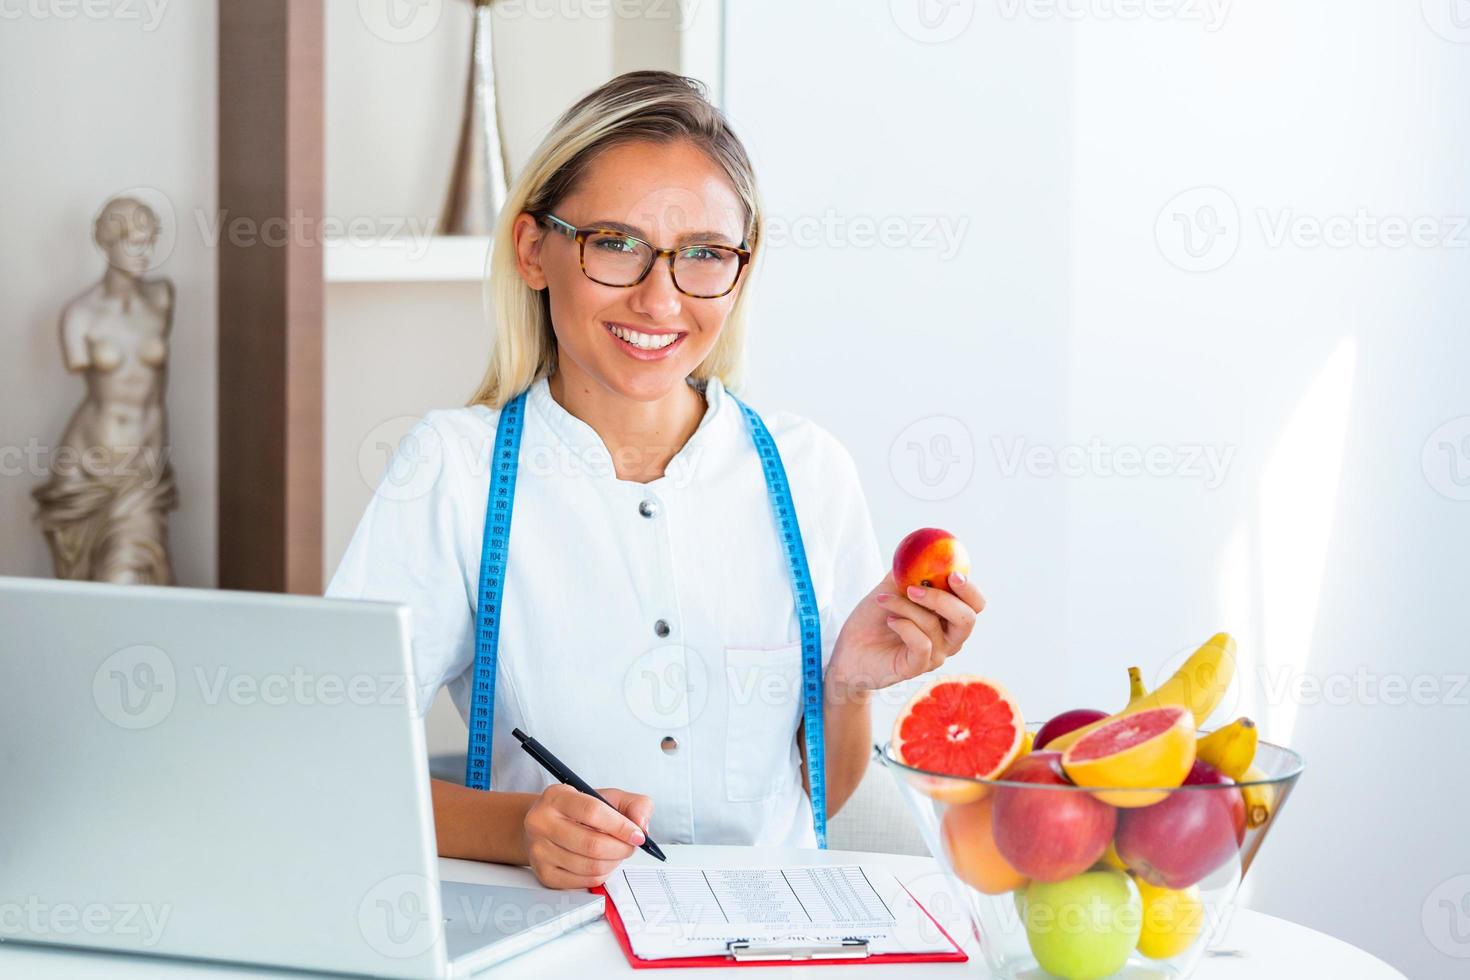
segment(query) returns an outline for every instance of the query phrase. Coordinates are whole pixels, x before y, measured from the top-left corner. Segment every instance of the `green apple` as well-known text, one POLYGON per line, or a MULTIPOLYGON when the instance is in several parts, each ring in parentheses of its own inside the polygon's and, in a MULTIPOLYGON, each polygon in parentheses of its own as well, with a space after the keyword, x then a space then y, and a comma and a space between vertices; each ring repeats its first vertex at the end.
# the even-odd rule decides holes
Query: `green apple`
POLYGON ((1121 970, 1139 940, 1142 926, 1142 903, 1135 885, 1125 873, 1106 868, 1085 872, 1056 883, 1033 881, 1026 889, 1023 915, 1030 947, 1042 969, 1063 980, 1097 980, 1121 970))

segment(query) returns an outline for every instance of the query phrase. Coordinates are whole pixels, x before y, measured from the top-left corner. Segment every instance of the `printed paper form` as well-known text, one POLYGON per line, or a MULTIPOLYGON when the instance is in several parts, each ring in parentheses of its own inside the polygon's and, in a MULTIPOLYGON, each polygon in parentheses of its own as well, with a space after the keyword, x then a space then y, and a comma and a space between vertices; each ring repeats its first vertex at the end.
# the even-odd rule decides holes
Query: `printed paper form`
POLYGON ((723 954, 732 939, 775 944, 835 944, 846 938, 868 939, 870 952, 940 952, 955 948, 892 876, 881 868, 850 865, 763 869, 704 869, 625 867, 607 881, 606 888, 626 926, 635 955, 645 959, 723 954))

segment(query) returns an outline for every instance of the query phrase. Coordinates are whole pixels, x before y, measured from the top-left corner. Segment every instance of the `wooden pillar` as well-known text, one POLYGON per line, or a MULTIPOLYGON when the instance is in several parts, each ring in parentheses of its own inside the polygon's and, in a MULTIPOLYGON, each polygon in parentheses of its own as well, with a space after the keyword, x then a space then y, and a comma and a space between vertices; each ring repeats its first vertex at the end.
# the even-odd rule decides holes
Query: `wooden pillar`
POLYGON ((221 588, 312 593, 322 590, 322 378, 323 280, 321 238, 323 199, 323 0, 219 0, 219 204, 222 214, 219 249, 218 440, 219 511, 218 578, 221 588))

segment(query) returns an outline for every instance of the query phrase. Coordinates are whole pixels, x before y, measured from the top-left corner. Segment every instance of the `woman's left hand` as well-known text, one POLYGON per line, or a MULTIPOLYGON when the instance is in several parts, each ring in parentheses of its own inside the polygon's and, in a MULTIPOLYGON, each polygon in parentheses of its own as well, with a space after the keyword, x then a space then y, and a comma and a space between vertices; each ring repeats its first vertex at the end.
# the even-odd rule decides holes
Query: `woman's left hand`
POLYGON ((858 694, 887 687, 939 667, 964 644, 986 604, 984 596, 965 576, 952 572, 947 582, 952 593, 936 588, 910 587, 906 595, 901 595, 891 572, 856 607, 840 631, 827 671, 827 684, 842 692, 858 694))

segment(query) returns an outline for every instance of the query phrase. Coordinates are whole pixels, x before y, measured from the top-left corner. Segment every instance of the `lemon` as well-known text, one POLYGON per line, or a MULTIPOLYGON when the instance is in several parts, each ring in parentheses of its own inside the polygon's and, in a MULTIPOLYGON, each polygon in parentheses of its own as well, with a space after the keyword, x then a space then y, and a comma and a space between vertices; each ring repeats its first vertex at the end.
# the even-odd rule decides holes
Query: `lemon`
POLYGON ((1141 879, 1136 879, 1136 884, 1142 900, 1142 928, 1137 945, 1138 951, 1149 958, 1158 960, 1172 958, 1184 952, 1193 944, 1202 931, 1205 919, 1204 908, 1198 888, 1193 886, 1185 890, 1172 890, 1156 887, 1141 879))

